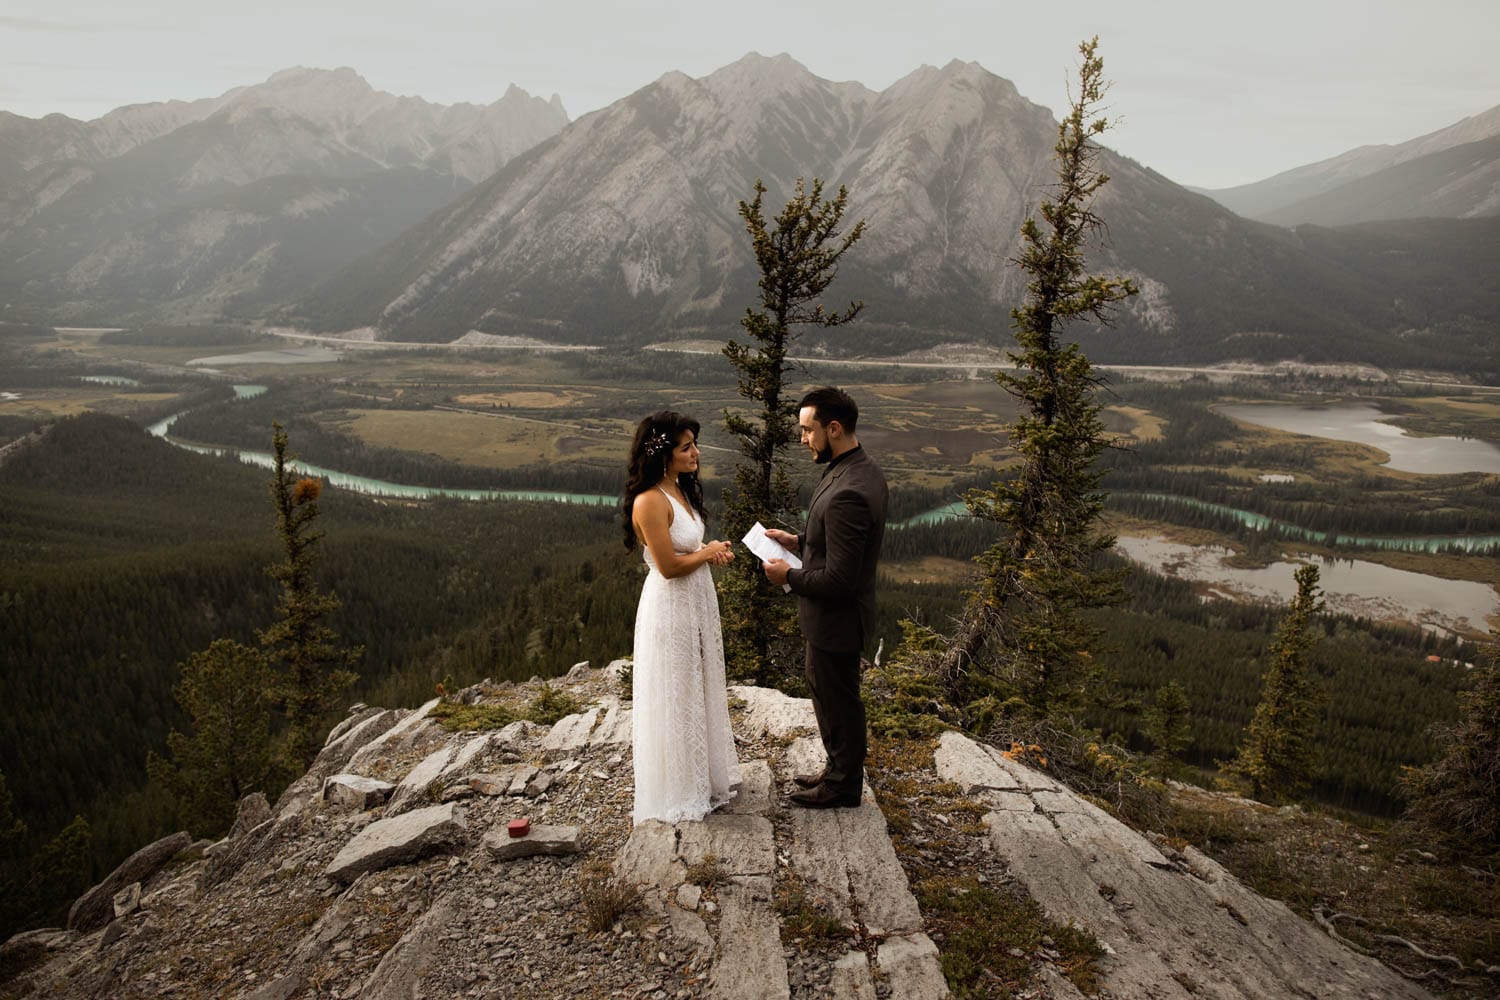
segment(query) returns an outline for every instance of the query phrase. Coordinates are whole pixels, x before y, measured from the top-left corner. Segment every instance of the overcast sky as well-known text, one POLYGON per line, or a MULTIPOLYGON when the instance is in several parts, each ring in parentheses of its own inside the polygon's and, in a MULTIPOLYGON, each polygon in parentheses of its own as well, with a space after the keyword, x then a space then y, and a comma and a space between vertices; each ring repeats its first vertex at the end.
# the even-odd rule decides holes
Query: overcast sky
POLYGON ((1252 181, 1362 145, 1402 142, 1500 104, 1500 0, 1260 0, 1230 4, 1207 0, 1028 0, 803 0, 612 2, 608 0, 363 0, 357 3, 195 0, 119 5, 98 0, 6 0, 0 15, 0 109, 31 117, 57 112, 88 120, 122 104, 213 96, 292 66, 353 67, 378 89, 440 102, 491 102, 512 83, 542 98, 558 93, 572 118, 613 102, 673 69, 702 77, 753 50, 769 56, 786 51, 820 77, 882 89, 921 65, 972 60, 1015 83, 1023 95, 1058 112, 1066 103, 1066 82, 1080 39, 1098 33, 1119 126, 1105 143, 1182 183, 1219 188, 1252 181))

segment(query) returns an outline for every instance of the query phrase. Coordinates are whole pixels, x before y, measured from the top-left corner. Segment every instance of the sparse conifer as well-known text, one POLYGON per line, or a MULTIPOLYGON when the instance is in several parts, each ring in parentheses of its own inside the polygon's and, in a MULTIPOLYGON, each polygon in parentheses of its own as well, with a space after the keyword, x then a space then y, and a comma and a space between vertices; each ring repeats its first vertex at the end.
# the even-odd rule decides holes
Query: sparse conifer
POLYGON ((324 617, 341 606, 337 597, 322 592, 311 577, 322 533, 311 528, 319 514, 320 481, 296 475, 291 468, 286 433, 279 423, 273 425, 273 475, 269 487, 277 519, 277 532, 286 557, 267 570, 280 583, 279 620, 259 634, 260 643, 273 663, 272 698, 285 714, 288 729, 285 756, 287 764, 296 771, 310 762, 322 743, 322 725, 334 704, 334 699, 357 678, 352 669, 363 656, 363 647, 349 648, 341 645, 334 631, 325 624, 324 617))
MULTIPOLYGON (((1500 652, 1493 643, 1470 673, 1471 688, 1462 696, 1460 719, 1455 725, 1436 731, 1440 749, 1437 759, 1422 768, 1408 770, 1403 776, 1403 788, 1412 797, 1407 814, 1425 828, 1460 847, 1488 855, 1500 851, 1500 652)), ((1500 634, 1491 637, 1500 642, 1500 634)))
MULTIPOLYGON (((726 492, 726 534, 738 539, 758 520, 770 527, 789 526, 799 517, 796 494, 786 468, 787 450, 797 439, 796 397, 786 396, 784 379, 791 365, 787 356, 800 327, 832 328, 848 322, 860 313, 863 303, 853 302, 844 311, 826 312, 819 299, 837 276, 840 259, 865 233, 863 220, 844 233, 840 230, 847 205, 847 190, 841 186, 833 200, 823 199, 823 182, 815 177, 809 190, 799 178, 792 198, 768 226, 762 206, 766 188, 757 180, 753 200, 739 204, 760 273, 760 308, 748 307, 740 324, 751 339, 750 345, 730 340, 722 351, 738 374, 738 392, 756 408, 750 415, 726 413, 726 429, 738 440, 744 459, 737 467, 734 487, 726 492)), ((768 686, 785 679, 788 665, 776 663, 773 644, 796 635, 794 606, 767 584, 756 560, 736 560, 719 580, 730 673, 768 686)))
POLYGON ((1224 769, 1250 781, 1252 797, 1262 800, 1293 800, 1305 792, 1312 769, 1315 729, 1322 697, 1306 655, 1317 640, 1312 630, 1313 618, 1324 606, 1319 594, 1319 571, 1315 565, 1305 565, 1295 572, 1297 592, 1272 644, 1260 700, 1236 759, 1224 769))
POLYGON ((274 766, 271 745, 271 708, 267 694, 272 674, 262 651, 225 638, 192 655, 182 667, 182 677, 174 689, 176 700, 193 722, 190 736, 174 730, 166 738, 171 761, 150 752, 147 763, 150 778, 173 795, 179 806, 181 822, 198 835, 221 835, 232 823, 239 798, 253 791, 265 791, 274 766))
POLYGON ((1027 302, 1010 312, 1017 349, 1009 355, 1017 368, 995 372, 994 380, 1020 404, 1020 415, 1010 428, 1011 445, 1022 461, 1012 475, 989 488, 972 490, 965 498, 971 514, 1000 523, 1005 536, 977 559, 983 574, 937 672, 959 705, 981 701, 999 688, 1018 693, 1038 713, 1080 703, 1094 669, 1092 649, 1098 634, 1080 612, 1119 600, 1118 577, 1091 570, 1093 556, 1115 541, 1098 526, 1104 503, 1096 461, 1108 445, 1097 398, 1103 382, 1077 344, 1063 340, 1064 326, 1076 320, 1108 321, 1110 307, 1136 291, 1128 279, 1086 275, 1083 246, 1104 224, 1093 208, 1096 194, 1109 178, 1098 170, 1096 138, 1108 128, 1108 120, 1098 113, 1107 89, 1096 39, 1081 44, 1082 66, 1070 110, 1059 126, 1056 146, 1057 178, 1052 198, 1040 204, 1043 226, 1031 217, 1022 226, 1022 251, 1014 262, 1029 276, 1027 302))

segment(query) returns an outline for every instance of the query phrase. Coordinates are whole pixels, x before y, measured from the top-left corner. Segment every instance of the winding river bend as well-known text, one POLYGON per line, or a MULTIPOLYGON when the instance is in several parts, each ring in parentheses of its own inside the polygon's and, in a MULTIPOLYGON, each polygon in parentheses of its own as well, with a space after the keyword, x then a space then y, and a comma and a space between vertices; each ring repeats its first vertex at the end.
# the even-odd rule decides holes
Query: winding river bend
MULTIPOLYGON (((1368 617, 1409 621, 1440 632, 1483 632, 1488 619, 1500 618, 1500 596, 1491 586, 1400 571, 1362 561, 1342 559, 1323 562, 1324 590, 1331 610, 1368 617)), ((1255 571, 1226 565, 1228 551, 1214 546, 1186 546, 1156 538, 1120 538, 1118 548, 1121 554, 1158 572, 1197 581, 1208 587, 1208 595, 1244 600, 1289 599, 1295 588, 1292 563, 1279 562, 1255 571)), ((1500 535, 1442 536, 1384 538, 1319 532, 1242 510, 1170 494, 1134 494, 1226 515, 1255 530, 1273 528, 1308 541, 1382 549, 1434 552, 1457 549, 1475 553, 1500 546, 1500 535)), ((291 464, 298 473, 325 479, 331 485, 373 496, 409 499, 516 500, 608 506, 618 503, 617 496, 540 490, 486 490, 415 486, 358 476, 298 461, 291 464)), ((274 458, 269 452, 203 445, 174 438, 169 433, 181 412, 149 426, 149 432, 175 446, 201 454, 231 457, 262 468, 272 468, 274 458)), ((966 506, 959 500, 895 524, 893 528, 930 524, 967 516, 966 506)), ((236 398, 249 399, 266 391, 265 386, 235 385, 236 398)))
MULTIPOLYGON (((360 476, 295 460, 289 464, 299 474, 321 478, 333 486, 376 497, 406 499, 516 500, 566 503, 593 506, 611 506, 619 502, 618 496, 541 490, 462 489, 403 484, 360 476)), ((274 468, 274 457, 268 452, 228 447, 202 445, 172 437, 170 431, 173 424, 188 410, 168 417, 148 427, 148 432, 177 447, 200 454, 235 458, 244 463, 267 469, 274 468)), ((234 385, 236 397, 240 399, 252 398, 266 391, 266 386, 234 385)))

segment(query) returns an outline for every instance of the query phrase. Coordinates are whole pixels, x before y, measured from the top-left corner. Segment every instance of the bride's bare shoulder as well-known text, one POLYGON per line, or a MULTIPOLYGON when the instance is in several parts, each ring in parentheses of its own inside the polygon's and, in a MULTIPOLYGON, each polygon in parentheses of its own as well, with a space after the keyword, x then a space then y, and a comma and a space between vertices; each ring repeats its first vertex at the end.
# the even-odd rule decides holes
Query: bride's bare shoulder
POLYGON ((634 519, 639 522, 644 519, 665 520, 670 523, 672 516, 671 506, 666 496, 658 489, 651 489, 638 494, 635 499, 632 508, 634 519))

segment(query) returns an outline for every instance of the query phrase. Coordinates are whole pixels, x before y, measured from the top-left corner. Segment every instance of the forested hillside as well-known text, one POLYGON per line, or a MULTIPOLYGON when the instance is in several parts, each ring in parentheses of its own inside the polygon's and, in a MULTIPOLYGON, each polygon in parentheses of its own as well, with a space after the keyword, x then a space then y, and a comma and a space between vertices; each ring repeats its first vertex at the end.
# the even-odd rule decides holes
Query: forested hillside
MULTIPOLYGON (((86 414, 54 424, 45 438, 0 467, 0 647, 7 651, 0 695, 11 708, 0 722, 0 764, 35 847, 79 813, 93 826, 92 875, 173 825, 170 803, 144 787, 146 752, 162 748, 168 728, 186 726, 171 698, 179 663, 217 637, 249 640, 274 617, 274 583, 263 571, 274 555, 264 471, 183 452, 116 418, 86 414)), ((554 675, 580 659, 602 662, 628 653, 641 563, 621 550, 611 509, 516 503, 386 503, 335 490, 325 493, 323 522, 329 533, 317 576, 344 604, 331 621, 340 634, 368 649, 351 701, 408 706, 429 697, 435 683, 554 675)), ((1143 712, 1170 679, 1185 687, 1193 709, 1191 762, 1207 767, 1231 755, 1257 696, 1261 656, 1279 612, 1274 608, 1203 602, 1184 584, 1132 571, 1129 607, 1097 613, 1108 638, 1108 663, 1119 683, 1093 721, 1118 738, 1142 746, 1143 712)), ((1427 725, 1452 718, 1461 671, 1423 661, 1428 651, 1453 652, 1414 631, 1329 622, 1314 657, 1328 689, 1328 715, 1322 726, 1315 795, 1342 805, 1385 812, 1395 809, 1394 772, 1430 756, 1427 725)), ((879 632, 893 645, 903 616, 943 624, 959 612, 963 581, 955 575, 940 583, 886 578, 879 632)), ((962 520, 891 531, 887 559, 894 566, 933 556, 965 559, 989 544, 993 528, 962 520)), ((897 492, 897 506, 914 514, 934 497, 897 492)))

